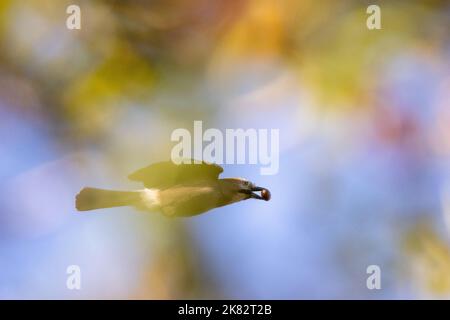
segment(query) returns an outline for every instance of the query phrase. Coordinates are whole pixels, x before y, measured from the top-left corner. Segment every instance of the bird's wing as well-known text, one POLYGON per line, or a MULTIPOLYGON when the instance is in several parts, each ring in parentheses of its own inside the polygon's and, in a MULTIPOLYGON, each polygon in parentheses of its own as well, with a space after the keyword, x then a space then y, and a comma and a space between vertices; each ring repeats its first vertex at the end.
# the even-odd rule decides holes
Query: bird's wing
POLYGON ((179 184, 189 182, 194 182, 200 180, 217 180, 219 175, 223 172, 223 168, 216 164, 211 164, 203 161, 201 164, 194 164, 193 159, 191 164, 181 164, 177 165, 170 161, 156 163, 141 169, 131 174, 128 178, 133 181, 137 181, 142 182, 146 188, 155 188, 164 189, 179 184))

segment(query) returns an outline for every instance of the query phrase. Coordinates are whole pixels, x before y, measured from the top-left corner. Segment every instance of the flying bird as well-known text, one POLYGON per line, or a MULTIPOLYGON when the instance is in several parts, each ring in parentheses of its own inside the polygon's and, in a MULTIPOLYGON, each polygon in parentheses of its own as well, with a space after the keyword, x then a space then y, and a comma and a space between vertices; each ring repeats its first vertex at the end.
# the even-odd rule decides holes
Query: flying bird
POLYGON ((78 211, 83 211, 124 206, 132 206, 140 210, 155 212, 160 212, 167 216, 174 217, 185 217, 197 215, 213 209, 251 198, 268 201, 271 195, 268 189, 257 186, 253 183, 243 178, 230 178, 218 179, 223 170, 221 166, 204 162, 197 164, 191 160, 191 164, 175 164, 170 161, 156 163, 132 173, 128 178, 133 181, 142 182, 145 188, 140 190, 132 191, 119 191, 85 187, 76 195, 76 207, 78 211))

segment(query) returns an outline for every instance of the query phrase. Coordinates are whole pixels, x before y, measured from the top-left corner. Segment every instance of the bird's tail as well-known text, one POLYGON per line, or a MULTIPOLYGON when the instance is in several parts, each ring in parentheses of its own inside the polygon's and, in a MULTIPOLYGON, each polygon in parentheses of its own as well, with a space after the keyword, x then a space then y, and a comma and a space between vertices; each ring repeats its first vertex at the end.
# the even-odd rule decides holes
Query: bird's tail
POLYGON ((76 207, 78 211, 85 211, 97 209, 123 206, 134 205, 140 200, 140 195, 139 191, 117 191, 86 187, 82 189, 76 197, 76 207))

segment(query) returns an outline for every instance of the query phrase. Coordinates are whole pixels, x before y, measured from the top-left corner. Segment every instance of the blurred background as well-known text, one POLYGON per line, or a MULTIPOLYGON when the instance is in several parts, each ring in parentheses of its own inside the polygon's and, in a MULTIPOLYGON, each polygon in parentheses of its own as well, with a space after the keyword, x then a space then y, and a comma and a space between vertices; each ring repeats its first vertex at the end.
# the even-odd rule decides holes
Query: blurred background
POLYGON ((450 298, 450 7, 447 1, 425 1, 199 0, 111 1, 1 0, 0 13, 0 299, 106 299, 216 299, 298 299, 341 298, 370 299, 450 298), (194 120, 202 120, 204 128, 253 128, 280 129, 280 171, 274 176, 261 176, 257 165, 225 165, 224 177, 242 176, 272 190, 271 202, 247 201, 187 219, 172 219, 121 208, 78 214, 74 207, 74 196, 84 186, 124 189, 142 187, 127 180, 127 174, 156 161, 168 160, 173 146, 169 136, 175 128, 192 129, 194 120), (81 7, 81 30, 66 29, 66 7, 74 3, 81 7), (366 289, 366 267, 375 264, 381 267, 381 290, 366 289), (66 268, 70 265, 81 266, 81 290, 66 289, 66 268), (367 30, 367 8, 371 4, 380 5, 382 30, 367 30))

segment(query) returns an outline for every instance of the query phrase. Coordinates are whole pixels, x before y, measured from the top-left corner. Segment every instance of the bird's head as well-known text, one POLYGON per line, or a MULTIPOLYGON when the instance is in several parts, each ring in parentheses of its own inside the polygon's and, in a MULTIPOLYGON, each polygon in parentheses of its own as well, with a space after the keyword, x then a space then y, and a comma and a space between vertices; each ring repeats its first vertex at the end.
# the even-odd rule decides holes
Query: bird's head
POLYGON ((232 198, 232 202, 235 202, 251 198, 268 201, 270 200, 271 195, 269 190, 265 188, 257 186, 253 183, 245 179, 241 178, 228 178, 224 179, 221 179, 223 185, 222 190, 226 190, 226 193, 230 194, 232 198), (261 194, 256 193, 261 191, 261 194))

